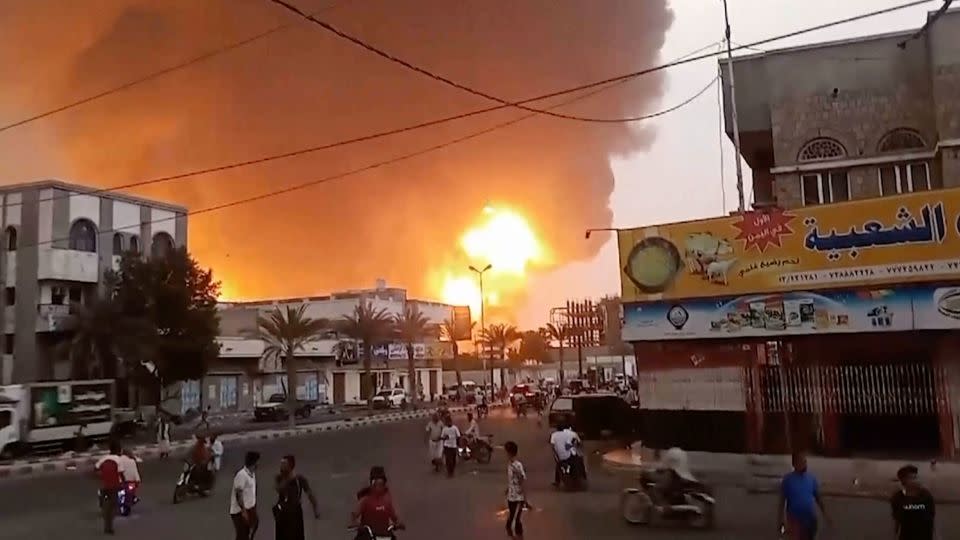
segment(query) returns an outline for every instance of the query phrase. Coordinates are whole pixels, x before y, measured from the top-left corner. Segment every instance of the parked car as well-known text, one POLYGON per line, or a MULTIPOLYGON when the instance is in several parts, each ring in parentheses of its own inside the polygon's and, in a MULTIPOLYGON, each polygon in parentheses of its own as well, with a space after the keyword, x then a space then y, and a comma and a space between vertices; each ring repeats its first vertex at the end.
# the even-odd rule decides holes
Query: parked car
POLYGON ((408 402, 406 391, 398 388, 393 389, 385 389, 378 392, 372 399, 372 408, 404 408, 408 402))
POLYGON ((628 443, 638 439, 640 432, 640 415, 638 410, 632 407, 617 395, 608 393, 592 393, 559 397, 552 403, 548 416, 549 425, 554 428, 562 424, 568 424, 585 439, 601 439, 616 438, 628 443))
MULTIPOLYGON (((278 393, 270 396, 266 402, 255 407, 254 412, 255 419, 258 421, 279 421, 287 419, 289 416, 286 404, 286 394, 278 393)), ((299 418, 305 418, 309 417, 314 406, 312 402, 298 399, 295 411, 295 416, 299 418)))

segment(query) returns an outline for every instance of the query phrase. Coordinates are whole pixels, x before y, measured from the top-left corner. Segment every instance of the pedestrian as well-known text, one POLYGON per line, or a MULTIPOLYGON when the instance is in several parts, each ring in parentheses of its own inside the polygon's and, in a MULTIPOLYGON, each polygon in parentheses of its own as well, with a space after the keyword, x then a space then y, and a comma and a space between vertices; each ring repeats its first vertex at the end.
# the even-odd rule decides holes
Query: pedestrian
POLYGON ((897 476, 902 488, 893 494, 890 501, 894 523, 895 536, 896 540, 933 540, 935 525, 935 504, 932 494, 919 483, 918 476, 918 467, 911 465, 905 465, 898 470, 897 476))
POLYGON ((113 523, 116 512, 116 506, 118 493, 122 486, 121 463, 120 456, 122 447, 118 441, 112 440, 109 444, 109 453, 98 460, 95 466, 100 482, 100 507, 104 530, 105 534, 114 535, 113 523))
POLYGON ((171 450, 170 435, 170 425, 164 416, 160 414, 157 429, 157 442, 160 459, 166 459, 169 455, 171 450))
POLYGON ((781 481, 780 494, 777 513, 778 517, 778 530, 786 532, 788 537, 792 540, 812 540, 816 537, 818 525, 817 514, 817 506, 826 520, 827 516, 820 494, 817 480, 807 469, 807 460, 805 454, 801 452, 795 452, 792 457, 793 471, 785 475, 781 481))
POLYGON ((448 414, 444 418, 444 427, 441 432, 441 438, 443 449, 443 455, 446 467, 447 477, 453 478, 457 461, 457 456, 461 434, 457 426, 453 425, 452 416, 448 414))
POLYGON ((222 457, 224 450, 222 441, 220 441, 217 433, 212 433, 210 440, 210 448, 212 455, 212 470, 218 473, 221 468, 222 457))
POLYGON ((211 407, 208 404, 207 408, 202 411, 200 421, 197 426, 197 431, 207 431, 210 429, 209 418, 209 412, 211 407))
POLYGON ((236 474, 234 478, 230 502, 230 513, 234 528, 236 540, 251 540, 257 531, 259 523, 256 507, 256 477, 255 473, 260 457, 259 451, 248 451, 245 456, 244 465, 236 474))
POLYGON ((434 412, 425 429, 425 435, 428 446, 428 458, 435 472, 439 472, 442 464, 443 459, 441 435, 444 426, 440 420, 440 416, 438 412, 434 412))
POLYGON ((304 519, 301 499, 303 494, 307 495, 311 505, 315 519, 319 519, 319 512, 316 498, 306 479, 295 471, 295 458, 292 454, 281 458, 280 472, 275 481, 275 486, 278 496, 278 501, 272 508, 275 521, 275 540, 305 540, 304 519))
POLYGON ((510 539, 523 540, 523 526, 521 520, 521 515, 527 503, 525 490, 526 474, 523 466, 517 457, 518 453, 518 445, 512 441, 508 441, 503 445, 508 457, 506 498, 508 507, 508 516, 505 528, 510 539))

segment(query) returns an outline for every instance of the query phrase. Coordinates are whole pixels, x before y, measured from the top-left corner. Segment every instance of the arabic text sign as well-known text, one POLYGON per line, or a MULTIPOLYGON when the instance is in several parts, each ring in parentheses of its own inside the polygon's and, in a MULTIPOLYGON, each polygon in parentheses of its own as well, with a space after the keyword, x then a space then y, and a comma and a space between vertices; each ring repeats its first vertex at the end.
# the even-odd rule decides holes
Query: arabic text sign
POLYGON ((960 188, 788 210, 755 211, 741 215, 628 230, 619 233, 623 301, 653 300, 664 298, 692 298, 767 292, 960 279, 960 188))

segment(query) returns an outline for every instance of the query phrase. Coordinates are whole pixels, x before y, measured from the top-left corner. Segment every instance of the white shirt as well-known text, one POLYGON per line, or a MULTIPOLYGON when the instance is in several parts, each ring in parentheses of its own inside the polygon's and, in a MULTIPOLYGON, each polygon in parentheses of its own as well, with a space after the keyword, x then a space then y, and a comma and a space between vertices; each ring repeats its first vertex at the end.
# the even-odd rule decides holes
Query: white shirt
POLYGON ((126 482, 135 482, 139 483, 141 479, 139 474, 137 462, 132 458, 125 455, 122 455, 117 458, 119 471, 126 482))
POLYGON ((550 436, 550 441, 559 460, 566 460, 577 453, 574 442, 580 440, 578 435, 574 431, 569 429, 560 431, 556 431, 550 436))
POLYGON ((214 457, 218 458, 222 457, 224 449, 223 448, 223 444, 218 438, 211 446, 211 450, 214 457))
POLYGON ((230 514, 233 515, 241 513, 241 511, 253 508, 256 503, 256 480, 255 475, 245 467, 239 470, 235 476, 233 483, 233 488, 230 493, 230 514), (238 504, 236 494, 237 489, 242 492, 243 510, 238 504))
POLYGON ((104 462, 109 461, 113 461, 117 463, 118 469, 122 473, 122 463, 119 456, 111 454, 109 454, 102 457, 97 461, 95 465, 95 469, 99 469, 104 462))
POLYGON ((441 433, 441 438, 443 442, 443 447, 448 448, 458 448, 459 444, 458 442, 461 436, 459 429, 454 425, 449 426, 444 426, 444 427, 441 433))
POLYGON ((508 463, 508 476, 507 501, 512 502, 517 502, 525 500, 522 483, 526 478, 525 471, 521 462, 517 460, 513 460, 508 463))
POLYGON ((432 421, 427 424, 426 429, 430 442, 438 442, 443 430, 443 424, 440 422, 434 422, 432 421))
POLYGON ((469 437, 479 437, 480 433, 479 426, 475 418, 474 420, 471 420, 470 424, 465 434, 469 437))

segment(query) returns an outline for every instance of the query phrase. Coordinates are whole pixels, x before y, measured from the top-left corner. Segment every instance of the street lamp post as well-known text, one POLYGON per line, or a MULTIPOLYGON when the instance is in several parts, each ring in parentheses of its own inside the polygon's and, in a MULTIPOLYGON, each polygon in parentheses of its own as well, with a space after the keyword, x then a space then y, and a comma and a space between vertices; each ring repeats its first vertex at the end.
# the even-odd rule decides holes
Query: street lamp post
MULTIPOLYGON (((480 294, 480 309, 481 337, 482 337, 485 329, 484 310, 484 305, 485 301, 483 283, 483 274, 492 268, 492 264, 487 264, 484 268, 478 269, 472 265, 468 266, 470 270, 478 275, 480 294)), ((493 382, 494 378, 492 361, 491 363, 490 368, 490 381, 491 397, 492 399, 493 382)), ((481 355, 485 372, 487 367, 487 360, 486 355, 481 355)), ((482 342, 480 347, 483 347, 482 342)))

